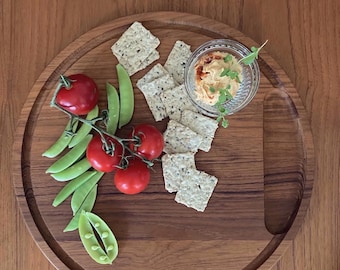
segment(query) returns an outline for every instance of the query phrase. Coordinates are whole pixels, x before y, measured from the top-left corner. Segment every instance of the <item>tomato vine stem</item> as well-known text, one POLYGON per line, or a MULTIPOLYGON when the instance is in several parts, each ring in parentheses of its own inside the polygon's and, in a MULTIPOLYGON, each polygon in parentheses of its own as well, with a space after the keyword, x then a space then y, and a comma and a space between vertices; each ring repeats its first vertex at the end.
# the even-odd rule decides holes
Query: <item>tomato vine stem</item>
MULTIPOLYGON (((56 102, 57 96, 60 90, 64 87, 70 90, 72 81, 66 77, 60 74, 60 79, 58 84, 55 90, 52 98, 50 104, 50 106, 55 108, 68 115, 72 121, 77 120, 82 123, 88 125, 97 132, 100 136, 103 144, 103 148, 106 153, 110 155, 114 155, 115 148, 113 143, 108 143, 108 141, 105 137, 105 135, 110 137, 114 139, 121 145, 123 150, 122 157, 122 163, 124 163, 126 150, 133 155, 141 159, 150 167, 154 165, 153 161, 147 159, 135 152, 131 150, 128 144, 132 142, 138 143, 141 140, 135 136, 130 139, 123 139, 119 137, 109 133, 105 130, 99 127, 95 123, 98 121, 105 121, 108 114, 104 112, 101 117, 97 117, 94 119, 88 120, 67 110, 61 106, 56 102)), ((126 167, 127 165, 123 166, 126 167)))

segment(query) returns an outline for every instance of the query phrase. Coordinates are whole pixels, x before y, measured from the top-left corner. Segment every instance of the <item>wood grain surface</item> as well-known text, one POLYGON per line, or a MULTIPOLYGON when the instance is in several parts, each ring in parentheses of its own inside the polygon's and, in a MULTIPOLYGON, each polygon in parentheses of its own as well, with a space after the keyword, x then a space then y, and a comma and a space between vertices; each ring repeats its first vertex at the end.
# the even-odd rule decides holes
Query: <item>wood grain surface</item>
MULTIPOLYGON (((316 176, 309 211, 298 235, 284 249, 265 269, 339 269, 339 193, 340 113, 338 107, 340 96, 338 89, 339 75, 339 4, 336 0, 324 2, 316 1, 197 1, 62 1, 14 1, 4 0, 0 11, 2 32, 0 56, 2 67, 0 83, 1 95, 1 138, 2 142, 1 159, 1 222, 3 229, 1 233, 1 269, 54 269, 35 244, 24 224, 16 203, 11 178, 11 151, 14 138, 16 124, 22 107, 34 83, 44 69, 55 56, 71 42, 82 34, 101 24, 123 16, 142 12, 167 10, 188 12, 205 16, 225 23, 239 30, 259 43, 268 38, 270 42, 265 49, 281 66, 293 82, 306 108, 312 126, 316 157, 316 176)), ((151 246, 150 253, 158 247, 151 246)), ((143 243, 138 247, 143 249, 143 243)))

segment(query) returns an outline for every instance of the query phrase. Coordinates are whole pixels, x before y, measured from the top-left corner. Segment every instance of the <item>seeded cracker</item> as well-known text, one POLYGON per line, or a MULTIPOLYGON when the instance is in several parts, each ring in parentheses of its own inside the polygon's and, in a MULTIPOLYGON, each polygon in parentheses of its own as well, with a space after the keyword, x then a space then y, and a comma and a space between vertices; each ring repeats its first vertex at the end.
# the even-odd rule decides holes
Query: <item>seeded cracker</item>
POLYGON ((182 181, 179 189, 175 197, 175 201, 182 204, 186 205, 187 207, 194 208, 195 210, 203 212, 204 211, 213 192, 218 181, 216 177, 208 174, 204 172, 193 169, 188 169, 187 176, 184 181, 182 181))
POLYGON ((163 135, 165 144, 163 151, 168 154, 179 153, 191 152, 196 153, 198 150, 198 148, 202 141, 202 136, 193 131, 189 128, 181 124, 174 120, 170 120, 165 131, 163 135))
POLYGON ((182 85, 176 87, 172 89, 169 89, 161 93, 161 99, 164 105, 169 118, 175 120, 179 122, 181 118, 181 115, 182 111, 188 109, 188 110, 197 111, 196 107, 193 105, 188 96, 185 89, 185 87, 182 83, 182 85))
POLYGON ((143 85, 161 77, 164 75, 168 74, 168 73, 160 63, 158 63, 152 67, 143 77, 138 80, 136 84, 138 88, 141 88, 143 85))
POLYGON ((175 86, 175 82, 169 74, 166 74, 148 83, 142 85, 141 84, 139 89, 141 90, 154 117, 155 121, 160 121, 167 117, 167 113, 166 112, 165 107, 161 99, 160 95, 162 92, 175 86))
POLYGON ((157 50, 153 50, 155 51, 152 51, 148 57, 140 64, 136 70, 136 72, 137 72, 144 69, 152 63, 160 58, 159 52, 157 50))
POLYGON ((113 53, 128 72, 130 76, 142 69, 156 60, 159 59, 159 54, 156 50, 160 43, 159 39, 156 37, 139 22, 134 22, 122 35, 117 41, 111 48, 113 53))
POLYGON ((170 193, 178 191, 181 183, 185 177, 188 169, 196 169, 194 155, 196 154, 189 152, 185 153, 167 154, 162 156, 162 166, 164 179, 165 189, 170 193))
POLYGON ((171 51, 168 56, 166 63, 164 65, 165 69, 170 73, 178 84, 183 84, 184 82, 184 69, 187 61, 191 54, 190 46, 182 41, 178 40, 179 41, 176 41, 171 51))
POLYGON ((203 151, 207 152, 210 150, 213 139, 215 135, 215 133, 218 127, 218 124, 216 120, 192 111, 190 110, 184 110, 182 113, 181 118, 179 122, 188 127, 203 137, 202 143, 200 144, 199 149, 203 150, 203 151))

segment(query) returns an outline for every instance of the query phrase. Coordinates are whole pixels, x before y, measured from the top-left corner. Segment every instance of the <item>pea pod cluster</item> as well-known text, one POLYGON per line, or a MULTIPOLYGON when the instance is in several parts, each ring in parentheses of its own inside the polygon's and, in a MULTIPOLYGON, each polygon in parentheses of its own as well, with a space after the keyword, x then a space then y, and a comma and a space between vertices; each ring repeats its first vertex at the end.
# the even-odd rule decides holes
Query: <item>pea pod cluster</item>
POLYGON ((64 76, 56 89, 50 105, 55 107, 69 115, 70 119, 60 137, 42 155, 48 158, 57 158, 47 169, 46 173, 50 174, 54 180, 67 183, 59 192, 52 203, 53 207, 57 207, 71 196, 71 203, 72 217, 64 229, 64 232, 79 230, 81 240, 88 254, 97 262, 101 264, 111 264, 118 254, 118 246, 115 237, 107 224, 99 217, 91 212, 94 206, 97 196, 98 184, 104 173, 94 170, 86 156, 86 152, 89 144, 95 132, 100 132, 96 125, 97 121, 102 120, 106 127, 106 133, 114 135, 117 129, 122 127, 130 122, 132 118, 134 110, 134 94, 131 80, 126 70, 119 63, 116 68, 119 86, 119 91, 109 83, 106 84, 107 103, 107 109, 102 111, 101 114, 97 104, 83 118, 58 105, 58 93, 63 88, 72 89, 72 82, 78 82, 70 80, 68 85, 62 85, 66 82, 64 76), (98 241, 98 235, 101 243, 98 241))
POLYGON ((75 190, 82 185, 92 177, 96 174, 96 171, 87 171, 82 174, 66 184, 60 191, 55 198, 52 204, 55 207, 59 206, 59 205, 67 199, 75 190))
POLYGON ((68 168, 72 165, 80 158, 83 156, 87 148, 88 143, 89 143, 92 138, 93 134, 89 134, 84 138, 74 147, 63 156, 56 161, 47 169, 46 173, 58 173, 68 168))

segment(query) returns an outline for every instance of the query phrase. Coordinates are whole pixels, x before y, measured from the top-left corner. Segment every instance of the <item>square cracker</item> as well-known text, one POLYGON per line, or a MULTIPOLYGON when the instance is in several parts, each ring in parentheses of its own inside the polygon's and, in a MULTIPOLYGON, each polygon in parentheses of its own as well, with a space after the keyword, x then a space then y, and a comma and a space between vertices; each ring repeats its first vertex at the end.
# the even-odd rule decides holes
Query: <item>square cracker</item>
POLYGON ((157 63, 141 78, 138 80, 136 84, 138 88, 141 88, 143 85, 161 77, 164 75, 168 74, 167 70, 159 63, 157 63))
POLYGON ((131 69, 132 74, 130 76, 133 74, 137 73, 139 71, 144 69, 152 63, 160 58, 159 52, 156 50, 155 50, 150 53, 150 54, 140 65, 131 69))
POLYGON ((181 183, 180 187, 175 197, 175 201, 179 203, 183 204, 198 211, 203 212, 207 206, 209 200, 213 192, 218 181, 216 177, 208 174, 204 172, 193 169, 187 169, 187 175, 181 183))
POLYGON ((184 110, 181 115, 180 123, 188 127, 203 137, 202 143, 200 144, 199 149, 203 150, 203 151, 207 152, 211 149, 211 145, 216 131, 218 127, 218 123, 216 120, 196 112, 194 112, 190 110, 184 110))
POLYGON ((186 63, 188 59, 191 55, 192 53, 189 45, 182 41, 178 40, 179 41, 176 41, 170 53, 169 54, 165 64, 164 65, 165 69, 172 75, 176 82, 180 84, 184 83, 184 71, 186 63))
POLYGON ((166 74, 162 76, 147 83, 140 85, 139 83, 139 88, 142 92, 152 113, 154 117, 155 121, 160 121, 167 117, 167 113, 166 112, 165 107, 161 99, 160 95, 162 92, 175 86, 175 82, 169 74, 166 74))
POLYGON ((160 57, 159 53, 157 50, 153 50, 144 60, 139 61, 130 59, 130 58, 117 58, 119 62, 127 71, 130 76, 145 68, 155 61, 159 59, 160 57))
POLYGON ((159 59, 159 54, 156 50, 160 43, 160 40, 156 37, 139 22, 134 22, 111 47, 112 53, 116 56, 118 60, 124 67, 128 72, 130 76, 150 64, 155 60, 159 59))
POLYGON ((181 115, 182 111, 188 109, 188 110, 197 111, 196 107, 194 106, 189 97, 187 93, 183 84, 182 84, 172 89, 169 89, 161 93, 161 98, 164 105, 169 118, 175 120, 179 122, 181 118, 181 115))
POLYGON ((178 190, 183 179, 184 179, 188 169, 196 169, 194 154, 195 153, 189 152, 186 153, 166 154, 162 156, 162 165, 163 173, 165 188, 170 193, 178 191, 178 190))
POLYGON ((202 136, 193 131, 189 128, 174 120, 169 120, 167 127, 163 135, 165 144, 163 151, 168 154, 179 153, 191 152, 196 153, 198 150, 198 148, 202 141, 202 136))

